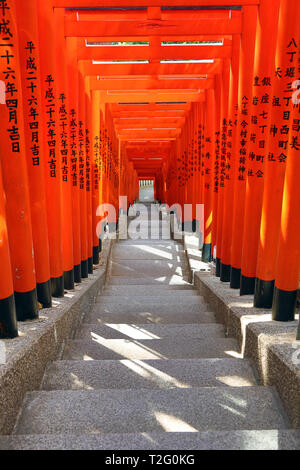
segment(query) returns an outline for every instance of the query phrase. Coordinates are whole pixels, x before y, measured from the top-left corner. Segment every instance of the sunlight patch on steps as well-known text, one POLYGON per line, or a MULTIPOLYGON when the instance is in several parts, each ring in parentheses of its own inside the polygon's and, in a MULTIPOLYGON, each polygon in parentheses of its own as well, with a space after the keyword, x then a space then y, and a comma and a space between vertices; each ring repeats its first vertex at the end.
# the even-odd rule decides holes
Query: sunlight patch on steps
POLYGON ((128 368, 142 377, 151 379, 152 378, 158 379, 163 382, 178 388, 189 388, 189 385, 185 383, 180 381, 173 377, 153 367, 141 360, 121 360, 120 362, 128 368))
POLYGON ((228 375, 226 376, 217 376, 216 379, 225 385, 227 385, 233 387, 238 387, 253 386, 254 384, 248 379, 244 377, 243 377, 235 375, 230 376, 228 375))
MULTIPOLYGON (((150 332, 149 332, 143 328, 139 328, 138 325, 120 324, 113 324, 105 323, 105 325, 127 336, 132 339, 161 339, 160 337, 150 332)), ((94 333, 91 333, 92 336, 98 336, 94 333)))

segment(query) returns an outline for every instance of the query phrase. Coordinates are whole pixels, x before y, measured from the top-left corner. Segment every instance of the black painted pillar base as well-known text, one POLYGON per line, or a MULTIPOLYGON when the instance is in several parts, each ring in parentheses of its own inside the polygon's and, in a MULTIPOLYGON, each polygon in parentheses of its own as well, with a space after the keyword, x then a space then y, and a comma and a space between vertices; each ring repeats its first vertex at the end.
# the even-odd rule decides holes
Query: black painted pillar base
POLYGON ((192 233, 193 231, 193 222, 191 221, 186 221, 182 223, 182 231, 189 232, 187 233, 192 233))
POLYGON ((77 265, 75 265, 74 268, 74 282, 77 283, 81 283, 81 264, 77 265))
POLYGON ((216 258, 216 277, 220 277, 221 262, 220 258, 216 258))
POLYGON ((93 257, 89 257, 88 260, 88 272, 89 274, 93 274, 93 257))
POLYGON ((55 278, 51 278, 51 292, 53 297, 63 297, 64 295, 64 277, 62 274, 62 276, 55 278))
POLYGON ((230 287, 234 289, 240 289, 241 270, 237 268, 231 267, 230 278, 230 287))
POLYGON ((41 283, 37 283, 36 287, 37 291, 37 298, 40 304, 42 304, 43 308, 51 308, 52 304, 51 287, 51 283, 50 278, 48 281, 41 283))
POLYGON ((192 232, 195 233, 196 233, 197 229, 197 220, 195 219, 193 219, 192 224, 192 232))
POLYGON ((273 320, 278 321, 285 322, 294 321, 296 308, 298 290, 292 291, 287 291, 281 290, 276 287, 275 286, 274 291, 272 310, 272 316, 273 320))
POLYGON ((254 303, 254 307, 259 308, 272 308, 274 288, 274 281, 265 281, 258 278, 257 277, 255 282, 254 303))
POLYGON ((11 295, 10 297, 0 300, 0 338, 14 338, 18 336, 17 320, 16 316, 15 301, 14 295, 11 295))
POLYGON ((15 297, 15 301, 17 320, 20 321, 24 321, 28 320, 37 319, 39 315, 37 300, 37 292, 35 288, 31 291, 27 292, 14 292, 15 297))
POLYGON ((240 286, 240 295, 250 295, 254 294, 255 286, 255 277, 249 277, 241 275, 240 286))
POLYGON ((67 290, 73 290, 75 286, 74 282, 74 269, 67 271, 64 272, 64 288, 67 290))
POLYGON ((204 243, 202 249, 202 261, 206 262, 210 262, 212 259, 212 248, 211 243, 207 244, 204 243))
POLYGON ((230 279, 231 265, 229 265, 223 264, 221 261, 220 272, 220 280, 223 282, 230 282, 230 279))
POLYGON ((85 279, 88 278, 88 260, 85 260, 81 261, 81 277, 85 279))
POLYGON ((110 222, 106 225, 108 226, 109 233, 112 234, 116 232, 117 230, 117 226, 116 222, 110 222))
POLYGON ((93 249, 93 263, 94 265, 98 265, 99 263, 99 246, 94 246, 93 249))

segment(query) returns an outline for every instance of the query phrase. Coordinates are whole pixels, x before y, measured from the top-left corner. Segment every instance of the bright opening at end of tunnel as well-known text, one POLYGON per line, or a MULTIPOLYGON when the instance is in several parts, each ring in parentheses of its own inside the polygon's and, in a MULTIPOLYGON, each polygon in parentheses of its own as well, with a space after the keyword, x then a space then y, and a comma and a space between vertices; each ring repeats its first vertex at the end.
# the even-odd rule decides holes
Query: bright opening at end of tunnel
POLYGON ((0 447, 56 447, 127 448, 199 448, 300 447, 299 421, 300 195, 300 0, 0 0, 0 447))

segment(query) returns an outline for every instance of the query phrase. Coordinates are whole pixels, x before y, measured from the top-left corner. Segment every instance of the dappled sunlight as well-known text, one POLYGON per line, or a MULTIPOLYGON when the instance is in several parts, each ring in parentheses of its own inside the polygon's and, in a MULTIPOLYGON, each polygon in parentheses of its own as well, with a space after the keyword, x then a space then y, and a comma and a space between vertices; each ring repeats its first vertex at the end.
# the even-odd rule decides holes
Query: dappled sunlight
POLYGON ((155 417, 158 422, 166 432, 198 432, 198 430, 178 417, 165 413, 158 411, 154 411, 154 413, 155 417))
POLYGON ((120 362, 140 376, 162 382, 166 385, 179 388, 189 388, 189 385, 176 379, 176 378, 169 375, 152 366, 147 363, 140 360, 121 360, 120 362))
POLYGON ((251 381, 247 378, 235 375, 228 375, 226 376, 217 376, 216 379, 217 380, 223 384, 232 387, 238 387, 251 386, 253 385, 253 381, 251 381))
POLYGON ((229 350, 228 351, 224 351, 225 353, 226 354, 231 357, 234 358, 241 358, 243 357, 242 354, 237 352, 238 351, 229 350))
POLYGON ((74 294, 69 291, 65 292, 64 298, 65 297, 70 299, 74 298, 75 294, 74 294))
POLYGON ((240 417, 245 418, 246 418, 246 414, 243 413, 239 411, 228 405, 222 404, 220 404, 220 408, 221 407, 226 410, 227 410, 231 413, 240 417))
MULTIPOLYGON (((174 258, 175 254, 171 253, 167 253, 163 250, 155 247, 154 246, 140 245, 136 245, 136 248, 144 252, 158 256, 161 258, 163 258, 171 260, 174 258)), ((176 258, 177 263, 178 262, 180 262, 180 258, 178 255, 176 258)))
MULTIPOLYGON (((264 444, 262 433, 254 432, 249 432, 245 431, 243 434, 242 442, 240 445, 243 450, 250 450, 257 449, 266 450, 266 444, 264 444)), ((269 450, 281 450, 280 439, 280 434, 282 431, 273 430, 269 430, 268 432, 269 442, 273 443, 268 445, 269 450)))
POLYGON ((300 447, 299 382, 300 363, 299 286, 300 186, 298 96, 300 0, 169 0, 165 1, 67 0, 0 0, 2 17, 3 76, 0 82, 0 104, 7 104, 1 115, 0 162, 0 255, 2 274, 0 281, 0 423, 0 448, 93 449, 109 453, 104 464, 136 467, 148 461, 123 454, 152 450, 150 464, 185 465, 204 464, 195 458, 198 450, 264 450, 300 447))
MULTIPOLYGON (((123 324, 113 324, 105 323, 105 325, 127 336, 132 339, 160 339, 160 337, 150 332, 148 332, 145 328, 141 328, 137 325, 123 324)), ((91 333, 92 335, 95 333, 91 333)))
POLYGON ((237 408, 241 409, 246 409, 248 405, 247 400, 242 398, 238 396, 234 396, 230 391, 231 390, 227 389, 222 392, 222 396, 224 400, 227 400, 233 407, 233 405, 237 408))

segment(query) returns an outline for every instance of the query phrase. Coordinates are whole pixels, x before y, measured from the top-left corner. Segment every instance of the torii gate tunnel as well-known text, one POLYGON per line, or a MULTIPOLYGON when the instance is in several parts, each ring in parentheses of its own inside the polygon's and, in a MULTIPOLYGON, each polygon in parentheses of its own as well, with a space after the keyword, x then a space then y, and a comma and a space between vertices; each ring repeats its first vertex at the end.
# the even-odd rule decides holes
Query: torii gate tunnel
POLYGON ((192 215, 177 215, 184 227, 199 232, 196 204, 204 204, 203 261, 210 262, 215 253, 216 275, 242 295, 253 294, 255 308, 272 308, 274 321, 294 320, 300 273, 300 76, 300 4, 299 0, 16 0, 0 0, 0 78, 1 82, 0 127, 0 333, 1 337, 13 337, 18 334, 17 321, 38 318, 38 308, 51 306, 52 297, 58 297, 93 272, 93 264, 98 264, 101 247, 101 227, 113 221, 97 208, 100 204, 113 205, 118 215, 138 199, 139 181, 145 179, 154 180, 156 200, 169 206, 193 204, 192 215), (127 203, 119 205, 119 196, 127 196, 127 203))

